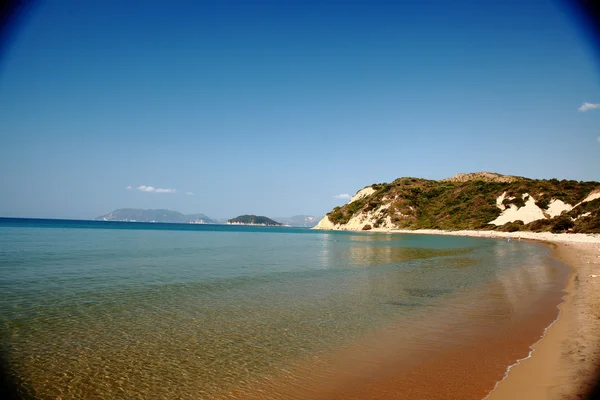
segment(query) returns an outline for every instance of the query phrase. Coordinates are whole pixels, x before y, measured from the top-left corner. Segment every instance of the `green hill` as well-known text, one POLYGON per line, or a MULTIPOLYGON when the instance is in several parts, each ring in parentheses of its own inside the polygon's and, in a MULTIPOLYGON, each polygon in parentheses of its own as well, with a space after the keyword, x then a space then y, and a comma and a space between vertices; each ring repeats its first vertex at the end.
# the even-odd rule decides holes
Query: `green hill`
POLYGON ((317 224, 316 229, 341 229, 356 230, 377 228, 462 230, 469 229, 526 230, 564 232, 600 232, 600 183, 569 180, 539 180, 484 172, 482 173, 462 174, 440 181, 409 177, 399 178, 392 182, 375 184, 362 189, 348 204, 333 209, 317 224))
POLYGON ((229 224, 236 224, 251 225, 274 226, 281 226, 284 225, 265 216, 247 215, 242 215, 232 219, 230 219, 226 222, 229 224))

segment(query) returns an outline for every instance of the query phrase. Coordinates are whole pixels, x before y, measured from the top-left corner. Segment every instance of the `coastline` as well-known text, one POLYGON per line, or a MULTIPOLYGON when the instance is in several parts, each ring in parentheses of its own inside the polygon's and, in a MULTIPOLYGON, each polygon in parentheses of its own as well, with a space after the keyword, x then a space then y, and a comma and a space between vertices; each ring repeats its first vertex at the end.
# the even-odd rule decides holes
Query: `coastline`
MULTIPOLYGON (((499 279, 461 291, 448 300, 450 314, 443 308, 430 312, 416 313, 411 319, 411 328, 407 329, 405 320, 400 318, 359 337, 343 346, 307 359, 280 374, 275 374, 259 381, 238 387, 218 398, 227 399, 304 398, 333 400, 402 399, 408 400, 435 399, 460 400, 483 400, 505 375, 508 366, 529 353, 531 344, 537 341, 557 318, 557 306, 563 302, 565 285, 571 275, 571 268, 565 263, 550 259, 550 252, 544 249, 546 256, 537 263, 529 264, 529 268, 516 268, 498 276, 499 279), (454 337, 450 343, 442 338, 454 337), (539 296, 540 290, 545 290, 545 295, 539 296)), ((511 399, 526 399, 517 390, 511 399)))
MULTIPOLYGON (((515 239, 524 239, 544 242, 563 243, 583 243, 600 244, 600 234, 568 233, 534 232, 523 231, 509 232, 505 232, 486 230, 465 230, 449 231, 434 229, 420 229, 416 230, 387 228, 373 228, 367 231, 348 229, 333 229, 336 230, 366 233, 389 233, 412 234, 440 235, 494 238, 504 239, 508 238, 515 239)), ((328 229, 321 229, 311 228, 316 230, 331 231, 328 229)))
POLYGON ((594 388, 600 367, 599 331, 600 327, 600 279, 600 242, 572 242, 566 241, 555 242, 554 255, 567 263, 571 268, 571 274, 566 290, 565 300, 559 307, 559 316, 547 329, 543 337, 531 347, 531 351, 528 357, 518 361, 510 367, 504 379, 500 381, 486 399, 491 400, 503 400, 519 398, 536 399, 559 399, 586 398, 594 388))
POLYGON ((570 268, 570 275, 565 291, 564 301, 558 306, 559 310, 557 318, 548 326, 539 340, 531 345, 529 355, 507 366, 507 372, 484 399, 489 400, 529 399, 534 400, 585 399, 594 389, 600 368, 600 296, 600 234, 573 234, 567 233, 557 234, 546 232, 514 232, 478 231, 407 230, 378 228, 368 232, 481 237, 542 242, 553 247, 553 256, 565 262, 570 268))

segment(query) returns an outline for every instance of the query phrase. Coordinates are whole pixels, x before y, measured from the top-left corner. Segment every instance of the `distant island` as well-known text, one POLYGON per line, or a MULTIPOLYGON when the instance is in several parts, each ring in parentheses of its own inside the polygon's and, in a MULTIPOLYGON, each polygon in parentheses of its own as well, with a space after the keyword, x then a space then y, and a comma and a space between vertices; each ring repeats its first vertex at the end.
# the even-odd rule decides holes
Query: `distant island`
POLYGON ((227 224, 249 225, 260 226, 283 226, 283 224, 275 221, 269 218, 264 216, 248 215, 242 215, 235 218, 227 220, 227 224))
POLYGON ((107 221, 140 222, 173 223, 206 224, 236 224, 266 226, 280 226, 303 227, 311 228, 315 226, 322 217, 307 215, 297 215, 290 217, 275 218, 275 220, 263 216, 249 215, 242 215, 232 219, 221 219, 213 218, 201 213, 191 214, 184 214, 180 212, 166 209, 145 209, 124 208, 117 209, 107 214, 96 217, 94 220, 107 221))
POLYGON ((122 209, 118 209, 110 213, 94 218, 95 220, 114 221, 141 222, 181 223, 200 224, 214 224, 219 222, 201 213, 186 215, 176 211, 161 209, 140 209, 124 208, 122 209))

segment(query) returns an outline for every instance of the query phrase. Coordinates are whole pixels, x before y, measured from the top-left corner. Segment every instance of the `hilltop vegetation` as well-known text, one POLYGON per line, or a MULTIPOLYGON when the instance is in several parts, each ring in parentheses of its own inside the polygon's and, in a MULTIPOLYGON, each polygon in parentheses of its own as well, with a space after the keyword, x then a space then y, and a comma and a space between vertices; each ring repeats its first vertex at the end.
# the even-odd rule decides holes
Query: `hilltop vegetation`
POLYGON ((488 173, 461 174, 456 177, 440 181, 409 177, 397 179, 390 183, 378 183, 370 186, 375 192, 340 207, 335 208, 326 216, 333 225, 343 225, 356 220, 362 215, 373 228, 383 227, 405 229, 440 229, 447 230, 482 229, 552 231, 600 232, 600 199, 590 201, 556 216, 548 214, 548 207, 553 200, 559 200, 569 205, 574 206, 586 198, 592 191, 600 189, 600 182, 582 182, 571 180, 539 180, 488 173), (545 218, 528 224, 513 221, 501 226, 490 225, 490 221, 494 221, 503 212, 503 208, 517 209, 525 206, 530 197, 544 214, 545 218), (501 207, 496 203, 498 198, 505 193, 501 207))
POLYGON ((227 221, 228 224, 236 224, 253 225, 276 226, 281 226, 284 225, 265 216, 247 215, 242 215, 227 221))

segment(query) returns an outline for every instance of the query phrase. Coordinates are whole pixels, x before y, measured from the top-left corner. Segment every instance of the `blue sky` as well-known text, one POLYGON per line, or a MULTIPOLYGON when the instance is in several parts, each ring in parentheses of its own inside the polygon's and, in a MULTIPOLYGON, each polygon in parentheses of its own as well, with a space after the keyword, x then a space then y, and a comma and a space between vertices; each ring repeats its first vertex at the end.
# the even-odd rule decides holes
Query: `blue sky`
POLYGON ((47 0, 26 14, 0 59, 0 216, 63 218, 91 218, 122 207, 172 209, 187 213, 201 212, 214 217, 230 217, 245 213, 275 216, 324 213, 347 200, 334 196, 353 193, 367 185, 406 176, 441 179, 459 172, 489 171, 539 178, 600 180, 600 108, 600 63, 592 41, 562 3, 542 0, 390 2, 278 1, 168 2, 80 2, 47 0))

